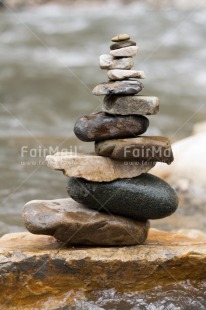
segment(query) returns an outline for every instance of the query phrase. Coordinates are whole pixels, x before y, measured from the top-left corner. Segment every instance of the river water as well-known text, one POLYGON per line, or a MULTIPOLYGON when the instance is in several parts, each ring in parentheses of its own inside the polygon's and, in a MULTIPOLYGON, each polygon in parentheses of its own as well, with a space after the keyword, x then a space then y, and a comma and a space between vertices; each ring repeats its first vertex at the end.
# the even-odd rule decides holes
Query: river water
MULTIPOLYGON (((99 55, 108 52, 110 37, 121 32, 129 33, 142 49, 136 60, 136 68, 146 72, 143 94, 159 96, 161 103, 160 115, 150 116, 150 128, 147 134, 168 135, 172 140, 189 135, 195 122, 206 120, 205 96, 206 68, 206 49, 205 45, 206 29, 205 25, 206 9, 195 9, 187 11, 178 11, 169 8, 160 10, 138 3, 117 6, 113 0, 102 6, 80 8, 56 6, 46 6, 13 12, 6 10, 0 12, 0 126, 0 155, 1 181, 0 234, 25 230, 20 217, 25 202, 34 199, 52 199, 67 197, 65 179, 61 173, 50 170, 44 163, 44 156, 52 151, 56 145, 60 151, 64 147, 72 151, 75 147, 82 150, 92 150, 94 145, 79 142, 74 136, 73 129, 75 121, 79 116, 100 110, 102 99, 92 95, 91 91, 96 84, 106 80, 106 72, 99 69, 99 55)), ((167 309, 181 309, 172 307, 167 309)))

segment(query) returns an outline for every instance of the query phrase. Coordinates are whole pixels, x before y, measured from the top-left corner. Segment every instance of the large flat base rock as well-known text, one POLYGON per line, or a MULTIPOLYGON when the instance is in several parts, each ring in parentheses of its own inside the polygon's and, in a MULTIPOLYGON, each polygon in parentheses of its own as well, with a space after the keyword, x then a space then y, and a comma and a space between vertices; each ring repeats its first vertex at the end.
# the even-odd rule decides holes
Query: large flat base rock
POLYGON ((82 205, 70 198, 65 199, 47 200, 34 200, 27 203, 24 208, 23 213, 23 222, 29 232, 36 234, 47 235, 52 236, 68 245, 107 246, 113 246, 134 245, 143 243, 146 240, 149 228, 149 222, 145 221, 137 221, 127 218, 93 210, 82 205))
POLYGON ((191 234, 187 231, 187 236, 151 229, 145 245, 127 247, 109 248, 87 247, 83 248, 77 247, 65 248, 52 237, 22 233, 4 235, 0 240, 0 299, 2 309, 57 309, 71 305, 72 297, 78 292, 80 299, 82 294, 89 296, 93 291, 114 288, 119 292, 134 292, 140 290, 146 290, 159 285, 163 285, 189 279, 198 281, 206 279, 206 235, 199 233, 191 234))

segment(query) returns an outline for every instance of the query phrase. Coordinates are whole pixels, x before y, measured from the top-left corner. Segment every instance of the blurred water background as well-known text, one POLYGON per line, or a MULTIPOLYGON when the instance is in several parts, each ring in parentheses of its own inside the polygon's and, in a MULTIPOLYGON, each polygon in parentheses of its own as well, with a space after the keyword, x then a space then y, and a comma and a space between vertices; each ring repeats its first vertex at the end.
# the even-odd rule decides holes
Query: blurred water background
MULTIPOLYGON (((99 69, 99 55, 108 52, 111 37, 121 32, 130 34, 140 47, 141 51, 136 60, 136 68, 145 71, 146 75, 144 94, 159 96, 161 103, 160 115, 150 117, 150 127, 148 134, 169 136, 173 140, 188 136, 192 131, 194 123, 206 120, 205 98, 206 66, 206 48, 205 44, 206 30, 205 24, 206 16, 206 8, 195 6, 185 10, 179 10, 173 7, 156 8, 138 1, 120 5, 115 1, 108 1, 105 5, 83 6, 68 6, 48 5, 14 11, 9 9, 0 11, 0 129, 0 170, 0 195, 1 199, 0 216, 0 234, 24 230, 21 218, 22 208, 27 201, 34 199, 53 199, 67 197, 66 188, 66 180, 60 172, 54 172, 44 165, 44 156, 50 152, 52 147, 66 148, 73 151, 75 147, 82 150, 93 150, 93 144, 80 142, 74 137, 73 128, 75 121, 79 116, 100 110, 102 98, 93 96, 91 91, 96 84, 106 80, 106 72, 99 69)), ((121 297, 112 292, 101 292, 95 298, 96 307, 92 301, 84 305, 85 309, 205 309, 205 283, 193 284, 187 282, 180 285, 176 284, 167 290, 167 298, 162 288, 158 288, 146 295, 129 295, 121 297)))

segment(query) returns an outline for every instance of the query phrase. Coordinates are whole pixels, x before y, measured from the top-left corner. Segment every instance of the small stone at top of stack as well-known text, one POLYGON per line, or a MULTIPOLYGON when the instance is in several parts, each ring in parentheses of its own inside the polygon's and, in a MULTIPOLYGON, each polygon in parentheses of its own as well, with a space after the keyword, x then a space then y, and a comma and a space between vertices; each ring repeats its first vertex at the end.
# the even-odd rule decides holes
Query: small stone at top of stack
POLYGON ((134 65, 134 57, 137 53, 139 49, 134 41, 130 40, 130 36, 126 34, 121 34, 111 39, 115 42, 110 47, 110 54, 104 54, 100 56, 100 68, 108 70, 107 73, 108 77, 110 80, 109 82, 100 84, 95 87, 93 91, 93 95, 109 95, 113 94, 118 95, 131 95, 136 94, 143 89, 143 84, 136 79, 144 79, 145 75, 143 71, 131 70, 134 65))
POLYGON ((152 115, 159 112, 159 99, 156 97, 140 96, 136 96, 145 86, 138 80, 146 78, 144 72, 139 70, 131 70, 134 65, 134 58, 139 50, 139 49, 135 42, 131 40, 129 35, 125 34, 121 34, 112 38, 113 43, 110 47, 110 54, 104 54, 100 56, 100 68, 104 70, 108 70, 107 73, 109 80, 108 82, 104 82, 96 86, 93 90, 93 94, 98 96, 101 95, 105 95, 104 101, 102 109, 105 112, 109 114, 128 115, 152 115))
POLYGON ((122 80, 130 78, 137 78, 141 79, 145 78, 144 72, 142 71, 130 70, 134 64, 133 56, 137 55, 138 49, 137 45, 136 47, 136 42, 130 40, 130 36, 125 34, 123 35, 118 35, 111 40, 117 42, 110 46, 110 54, 105 54, 100 56, 100 67, 103 69, 107 69, 108 71, 107 73, 110 80, 122 80))

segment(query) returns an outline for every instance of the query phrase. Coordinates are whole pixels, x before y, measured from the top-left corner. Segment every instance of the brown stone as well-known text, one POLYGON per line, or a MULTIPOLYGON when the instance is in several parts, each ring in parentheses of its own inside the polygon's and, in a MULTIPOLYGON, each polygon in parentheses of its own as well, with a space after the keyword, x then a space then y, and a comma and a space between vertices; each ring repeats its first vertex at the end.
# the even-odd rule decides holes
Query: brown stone
POLYGON ((87 154, 80 154, 69 152, 60 152, 53 155, 48 155, 46 158, 47 165, 51 168, 55 170, 59 170, 63 172, 66 176, 70 177, 79 178, 83 178, 89 181, 100 182, 109 182, 117 179, 132 178, 140 175, 149 171, 157 163, 150 162, 146 164, 142 163, 137 166, 127 165, 122 161, 112 159, 100 156, 87 154))
POLYGON ((174 160, 172 151, 169 139, 164 137, 156 136, 145 136, 141 137, 124 139, 115 139, 98 142, 96 142, 95 147, 96 154, 102 156, 106 156, 114 159, 127 160, 143 161, 154 162, 164 162, 170 164, 174 160))
POLYGON ((133 245, 143 243, 147 237, 149 226, 149 222, 145 221, 137 221, 120 216, 112 215, 90 209, 76 202, 71 197, 66 199, 48 200, 36 200, 28 202, 25 206, 23 212, 23 220, 26 227, 31 233, 43 235, 50 235, 63 242, 67 245, 74 245, 78 244, 82 245, 111 246, 133 245))
POLYGON ((22 310, 45 309, 56 309, 74 306, 74 299, 83 299, 85 294, 89 298, 91 291, 113 289, 120 293, 148 290, 159 285, 163 286, 185 280, 206 280, 206 238, 192 237, 151 229, 145 245, 126 247, 85 248, 75 247, 65 248, 62 243, 57 241, 52 237, 23 233, 7 234, 0 239, 0 272, 1 276, 0 287, 0 297, 2 309, 18 309, 22 310))
POLYGON ((130 137, 135 137, 144 133, 147 129, 149 125, 149 121, 146 117, 142 116, 134 116, 130 115, 126 116, 120 116, 122 115, 116 116, 110 115, 103 112, 97 112, 99 113, 94 113, 79 118, 76 123, 74 127, 74 133, 80 140, 88 142, 91 141, 99 141, 109 139, 121 138, 130 137))

